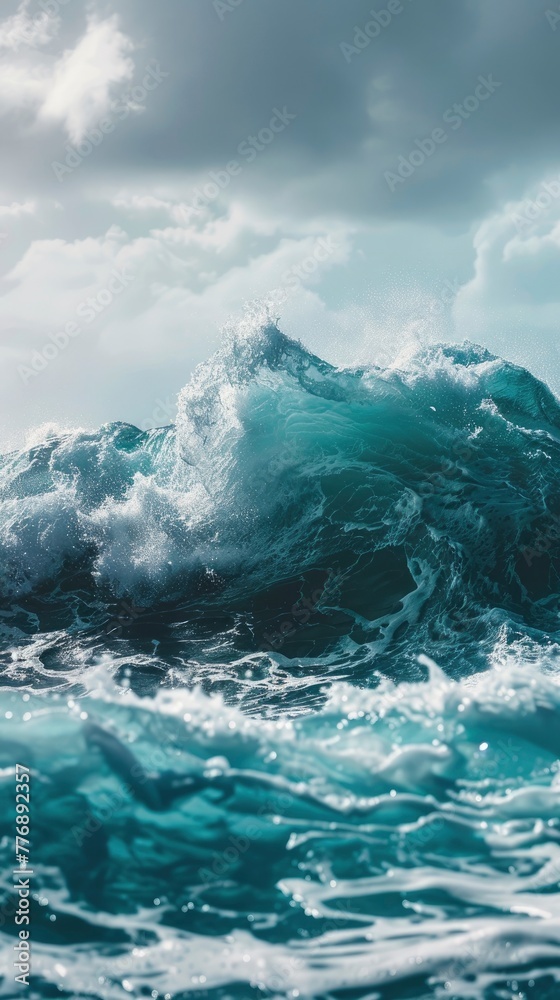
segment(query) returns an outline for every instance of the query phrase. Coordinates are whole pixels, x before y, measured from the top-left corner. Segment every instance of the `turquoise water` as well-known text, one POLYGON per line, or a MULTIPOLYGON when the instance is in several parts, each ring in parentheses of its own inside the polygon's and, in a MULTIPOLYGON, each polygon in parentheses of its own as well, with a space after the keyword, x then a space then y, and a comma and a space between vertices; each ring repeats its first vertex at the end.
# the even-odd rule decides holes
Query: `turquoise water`
POLYGON ((409 1000, 548 1000, 560 996, 560 840, 558 759, 560 755, 560 405, 531 374, 471 345, 434 348, 412 359, 405 370, 336 370, 272 328, 231 338, 181 392, 177 425, 148 432, 123 424, 40 437, 23 452, 3 456, 0 466, 0 660, 0 781, 2 997, 22 995, 10 971, 15 934, 12 889, 15 763, 30 768, 33 880, 30 997, 300 998, 409 1000))

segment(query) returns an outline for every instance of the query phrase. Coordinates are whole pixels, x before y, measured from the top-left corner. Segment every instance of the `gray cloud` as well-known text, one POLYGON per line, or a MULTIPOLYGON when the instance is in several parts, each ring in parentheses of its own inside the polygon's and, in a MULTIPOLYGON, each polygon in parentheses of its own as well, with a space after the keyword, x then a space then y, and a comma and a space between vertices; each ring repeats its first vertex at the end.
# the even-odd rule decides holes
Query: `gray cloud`
MULTIPOLYGON (((106 0, 86 9, 74 0, 25 0, 8 4, 0 28, 2 52, 2 176, 0 184, 0 237, 1 299, 0 352, 7 364, 3 391, 21 429, 40 415, 98 421, 105 409, 99 393, 109 395, 111 414, 141 420, 147 407, 137 405, 138 394, 167 395, 216 341, 218 326, 232 310, 282 284, 282 273, 309 253, 310 242, 335 230, 344 249, 323 275, 303 285, 281 313, 290 332, 313 340, 315 350, 348 360, 339 344, 365 352, 392 337, 399 344, 425 324, 425 306, 447 282, 463 288, 455 315, 462 336, 472 325, 483 340, 482 323, 469 312, 491 302, 495 332, 502 302, 534 264, 529 243, 517 255, 515 268, 503 265, 500 248, 511 246, 499 223, 485 252, 479 246, 486 218, 506 213, 560 167, 556 141, 560 38, 546 0, 460 0, 344 0, 241 0, 167 1, 164 7, 142 0, 106 0), (102 287, 114 265, 132 265, 140 279, 115 310, 108 310, 74 352, 82 391, 56 399, 73 364, 71 351, 25 391, 13 376, 15 366, 72 314, 79 299, 102 287), (28 32, 29 44, 19 44, 17 33, 42 6, 53 15, 28 32), (489 276, 495 295, 472 280, 475 266, 489 276), (279 114, 285 127, 267 132, 279 114), (161 344, 161 356, 155 361, 153 344, 161 344)), ((548 265, 537 295, 555 301, 551 284, 557 246, 546 234, 539 229, 539 253, 548 265)), ((539 311, 539 338, 552 337, 550 310, 539 311)), ((514 325, 521 339, 527 334, 527 313, 514 325)))
MULTIPOLYGON (((371 10, 383 11, 387 6, 366 0, 327 5, 321 0, 246 0, 221 18, 212 3, 186 4, 180 0, 168 0, 164 12, 143 0, 124 0, 110 5, 119 15, 123 30, 135 43, 136 83, 149 59, 157 59, 169 78, 150 98, 143 113, 129 115, 84 167, 84 174, 128 178, 179 171, 195 174, 218 167, 234 157, 241 141, 267 124, 274 106, 286 106, 298 120, 239 185, 254 188, 265 198, 269 184, 303 208, 396 216, 450 212, 458 217, 489 203, 484 183, 496 174, 512 172, 523 175, 556 157, 554 134, 557 111, 558 53, 560 41, 545 17, 547 3, 540 0, 529 7, 523 0, 498 0, 489 8, 482 0, 447 5, 438 0, 402 0, 402 11, 348 63, 340 47, 354 43, 356 26, 362 31, 372 22, 371 10), (382 175, 440 123, 445 110, 474 91, 479 74, 493 74, 503 85, 497 96, 470 119, 393 198, 382 175)), ((26 130, 10 119, 11 140, 6 173, 18 169, 29 182, 55 193, 58 186, 48 165, 61 155, 66 137, 60 130, 26 130)), ((70 1, 61 11, 63 45, 78 27, 76 10, 70 1)))

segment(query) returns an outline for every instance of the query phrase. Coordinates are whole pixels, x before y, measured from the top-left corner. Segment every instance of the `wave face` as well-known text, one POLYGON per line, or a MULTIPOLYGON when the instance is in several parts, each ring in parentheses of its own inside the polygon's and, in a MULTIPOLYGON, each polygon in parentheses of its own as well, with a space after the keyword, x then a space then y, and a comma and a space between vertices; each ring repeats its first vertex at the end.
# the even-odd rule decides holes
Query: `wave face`
MULTIPOLYGON (((257 998, 547 1000, 560 995, 558 760, 560 753, 560 406, 547 388, 529 373, 473 346, 430 348, 401 369, 336 370, 272 327, 231 338, 182 391, 176 425, 147 432, 119 423, 97 431, 38 435, 31 446, 0 459, 0 653, 3 675, 0 726, 0 852, 8 874, 13 866, 12 804, 15 761, 31 768, 34 885, 31 983, 36 997, 162 997, 257 998)), ((9 958, 14 941, 10 873, 2 884, 1 941, 9 958)), ((0 996, 13 996, 13 976, 6 975, 0 996)))

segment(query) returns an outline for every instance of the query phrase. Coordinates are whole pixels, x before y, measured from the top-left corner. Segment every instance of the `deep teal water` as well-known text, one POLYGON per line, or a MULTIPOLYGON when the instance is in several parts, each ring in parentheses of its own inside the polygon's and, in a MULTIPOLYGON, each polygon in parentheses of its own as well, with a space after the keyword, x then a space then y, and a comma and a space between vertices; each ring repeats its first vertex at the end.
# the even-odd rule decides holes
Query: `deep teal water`
POLYGON ((32 789, 32 975, 27 997, 166 997, 250 998, 550 1000, 560 995, 560 839, 558 759, 560 755, 560 406, 534 376, 471 345, 434 348, 411 360, 406 370, 336 370, 272 328, 229 340, 181 393, 177 425, 148 432, 118 423, 97 431, 42 435, 28 448, 0 459, 0 805, 2 996, 21 996, 10 970, 15 933, 12 889, 15 763, 30 767, 32 789))

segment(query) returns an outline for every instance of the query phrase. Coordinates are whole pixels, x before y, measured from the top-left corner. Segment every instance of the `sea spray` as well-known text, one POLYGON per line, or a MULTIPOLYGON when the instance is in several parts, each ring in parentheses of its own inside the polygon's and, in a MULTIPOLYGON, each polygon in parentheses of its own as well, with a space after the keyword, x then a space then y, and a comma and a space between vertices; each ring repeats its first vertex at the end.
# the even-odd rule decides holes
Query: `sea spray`
MULTIPOLYGON (((559 823, 560 687, 559 595, 560 411, 557 401, 531 374, 471 345, 431 347, 402 368, 337 370, 270 327, 230 338, 181 393, 177 424, 151 432, 116 423, 94 432, 44 432, 26 449, 0 459, 0 570, 3 685, 0 701, 0 849, 6 873, 12 871, 15 766, 29 768, 34 879, 30 923, 30 988, 36 996, 307 997, 456 998, 552 1000, 560 989, 559 823)), ((16 904, 11 876, 2 885, 0 941, 11 968, 16 904)), ((9 973, 0 995, 14 995, 9 973)))

